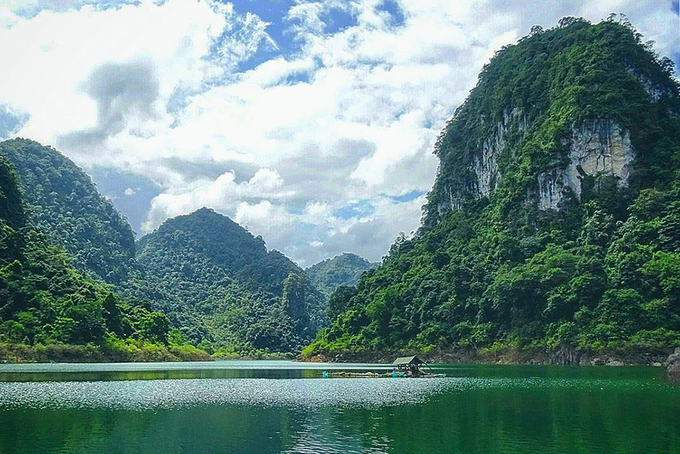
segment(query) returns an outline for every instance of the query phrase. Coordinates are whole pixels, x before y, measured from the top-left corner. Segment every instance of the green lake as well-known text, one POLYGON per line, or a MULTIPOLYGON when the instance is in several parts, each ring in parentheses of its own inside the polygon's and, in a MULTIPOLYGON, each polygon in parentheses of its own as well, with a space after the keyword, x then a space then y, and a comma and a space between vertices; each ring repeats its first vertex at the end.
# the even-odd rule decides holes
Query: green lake
POLYGON ((281 361, 220 361, 205 363, 95 364, 46 364, 0 365, 0 453, 232 453, 236 454, 299 453, 630 453, 680 453, 680 386, 668 383, 663 368, 627 367, 590 367, 439 365, 434 368, 447 374, 448 378, 418 379, 321 378, 323 370, 385 370, 384 366, 361 364, 347 365, 309 364, 281 361))

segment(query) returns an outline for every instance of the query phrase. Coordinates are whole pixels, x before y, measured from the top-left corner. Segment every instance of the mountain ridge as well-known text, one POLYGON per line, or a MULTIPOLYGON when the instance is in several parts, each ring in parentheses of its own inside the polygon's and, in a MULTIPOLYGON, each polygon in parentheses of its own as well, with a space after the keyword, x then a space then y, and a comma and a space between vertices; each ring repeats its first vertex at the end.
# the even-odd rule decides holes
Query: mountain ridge
POLYGON ((363 272, 376 268, 378 264, 371 262, 356 254, 344 252, 343 253, 331 258, 323 260, 305 269, 311 280, 322 292, 328 296, 337 288, 341 286, 354 286, 358 281, 363 272))
POLYGON ((166 220, 158 229, 135 242, 129 225, 108 200, 101 196, 87 174, 56 150, 24 138, 0 143, 0 157, 6 156, 18 164, 18 179, 11 169, 2 177, 17 182, 17 187, 7 185, 0 194, 0 208, 9 223, 18 228, 27 223, 46 235, 52 245, 66 249, 65 259, 99 285, 110 284, 115 296, 138 306, 166 313, 185 338, 195 345, 201 344, 210 351, 221 350, 230 355, 253 354, 264 352, 288 353, 299 350, 327 322, 325 308, 327 300, 308 279, 303 270, 279 251, 267 249, 263 238, 254 235, 227 217, 207 208, 166 220), (20 185, 27 189, 31 196, 25 211, 20 185))
POLYGON ((52 243, 62 245, 73 259, 75 267, 82 272, 91 273, 106 282, 117 284, 128 278, 128 274, 134 269, 135 247, 134 234, 127 221, 107 198, 101 195, 89 176, 72 161, 56 150, 27 139, 13 139, 0 143, 0 152, 14 167, 26 201, 28 219, 37 229, 46 234, 52 243))
POLYGON ((609 20, 593 25, 582 19, 565 18, 552 30, 537 29, 514 45, 502 48, 483 69, 476 86, 445 127, 434 148, 441 165, 424 211, 423 223, 413 239, 398 239, 377 271, 363 276, 355 288, 334 293, 330 303, 336 310, 334 320, 303 353, 307 356, 355 355, 360 352, 458 350, 499 356, 503 353, 546 355, 554 362, 573 363, 586 356, 620 351, 661 356, 680 343, 680 225, 680 89, 672 74, 672 62, 653 53, 630 24, 609 20))
POLYGON ((309 281, 301 268, 278 251, 267 249, 263 238, 255 236, 227 217, 208 208, 202 208, 190 214, 168 219, 157 229, 140 240, 137 259, 143 274, 147 290, 133 289, 131 293, 153 300, 154 307, 167 313, 191 340, 211 350, 223 348, 231 352, 248 352, 266 349, 280 353, 297 349, 325 323, 325 300, 309 281))

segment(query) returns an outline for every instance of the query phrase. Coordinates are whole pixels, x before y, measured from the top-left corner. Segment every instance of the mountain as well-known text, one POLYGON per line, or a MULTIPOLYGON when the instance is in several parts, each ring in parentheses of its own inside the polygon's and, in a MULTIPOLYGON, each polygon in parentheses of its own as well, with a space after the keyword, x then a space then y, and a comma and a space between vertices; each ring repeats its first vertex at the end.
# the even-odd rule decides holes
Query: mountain
POLYGON ((376 268, 377 264, 372 263, 365 259, 355 254, 349 253, 343 253, 333 258, 322 261, 306 269, 307 274, 314 285, 327 296, 331 295, 335 289, 341 286, 355 286, 363 272, 376 268))
POLYGON ((309 281, 302 269, 278 251, 268 251, 262 237, 256 237, 230 219, 207 208, 203 208, 191 214, 170 219, 138 242, 138 262, 144 275, 145 297, 153 301, 156 308, 167 313, 193 342, 202 342, 208 349, 223 348, 230 352, 251 353, 256 351, 287 352, 298 350, 325 322, 325 300, 309 281))
POLYGON ((71 161, 54 149, 26 139, 14 139, 0 143, 0 156, 4 156, 15 169, 24 195, 28 219, 35 228, 46 235, 51 243, 61 245, 72 258, 74 266, 81 272, 92 273, 106 282, 117 284, 123 281, 134 267, 135 247, 134 234, 127 221, 115 208, 112 203, 100 194, 88 175, 71 161))
MULTIPOLYGON (((246 354, 299 351, 327 321, 327 298, 316 289, 303 270, 278 251, 268 251, 262 238, 254 236, 228 218, 206 209, 170 220, 135 244, 133 233, 124 217, 99 192, 88 176, 72 162, 52 148, 22 138, 0 143, 0 157, 4 157, 3 182, 0 207, 8 233, 2 238, 7 255, 2 265, 10 266, 16 258, 33 277, 9 276, 3 294, 7 299, 25 298, 20 292, 28 292, 32 301, 44 286, 54 285, 54 299, 45 298, 46 308, 56 304, 65 318, 78 320, 70 315, 84 301, 86 309, 78 310, 79 317, 88 314, 91 334, 75 337, 49 334, 39 338, 50 344, 106 343, 111 334, 120 339, 138 339, 146 343, 150 338, 141 334, 140 319, 156 318, 165 334, 156 337, 166 344, 173 325, 182 331, 173 331, 174 344, 199 343, 212 351, 220 349, 226 354, 246 354), (121 308, 127 328, 115 332, 102 321, 104 303, 121 308), (25 291, 25 282, 33 285, 33 279, 42 283, 25 291), (76 288, 87 289, 89 297, 82 297, 76 288), (16 238, 24 238, 26 249, 16 238)), ((7 323, 25 312, 22 308, 44 303, 17 303, 18 309, 5 309, 0 315, 7 323)), ((42 314, 37 319, 46 332, 50 332, 54 316, 42 314)), ((8 340, 19 342, 15 336, 8 340)))
POLYGON ((584 355, 606 352, 660 352, 680 343, 680 89, 670 60, 659 58, 629 24, 610 20, 594 25, 581 19, 565 18, 552 30, 532 29, 532 34, 499 51, 481 72, 477 85, 454 114, 437 141, 435 152, 441 163, 424 211, 423 225, 412 239, 399 239, 376 272, 365 274, 355 288, 338 290, 331 299, 338 315, 305 351, 305 355, 407 350, 424 352, 436 349, 485 353, 539 352, 558 362, 574 362, 584 355))
POLYGON ((0 358, 6 360, 85 360, 182 359, 186 353, 196 356, 196 349, 169 346, 170 327, 168 318, 161 313, 149 311, 145 307, 130 305, 115 294, 104 284, 90 280, 69 265, 71 260, 61 247, 53 244, 29 223, 14 168, 0 155, 0 358), (149 347, 149 342, 161 344, 149 347))

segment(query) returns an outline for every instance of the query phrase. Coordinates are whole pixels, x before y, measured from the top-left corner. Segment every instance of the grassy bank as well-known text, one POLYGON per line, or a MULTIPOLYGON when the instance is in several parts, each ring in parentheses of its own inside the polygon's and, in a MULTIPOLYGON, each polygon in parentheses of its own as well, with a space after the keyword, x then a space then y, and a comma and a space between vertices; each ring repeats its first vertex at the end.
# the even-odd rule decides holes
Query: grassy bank
POLYGON ((41 344, 32 345, 4 343, 0 343, 0 361, 9 363, 46 362, 83 362, 87 363, 102 362, 148 362, 171 361, 205 361, 213 359, 208 353, 190 345, 164 345, 145 342, 123 341, 105 342, 101 345, 89 344, 80 345, 54 344, 45 345, 41 344))

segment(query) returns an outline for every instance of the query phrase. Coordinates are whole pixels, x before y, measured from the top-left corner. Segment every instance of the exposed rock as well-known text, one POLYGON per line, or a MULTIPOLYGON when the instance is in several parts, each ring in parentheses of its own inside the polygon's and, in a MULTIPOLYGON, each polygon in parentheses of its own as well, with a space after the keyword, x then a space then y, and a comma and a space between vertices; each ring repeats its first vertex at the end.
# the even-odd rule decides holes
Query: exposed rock
MULTIPOLYGON (((559 209, 562 201, 570 194, 580 200, 583 179, 589 177, 598 179, 604 176, 614 176, 619 186, 626 187, 635 155, 631 142, 629 132, 612 119, 595 119, 573 127, 571 134, 564 142, 569 151, 568 160, 561 161, 557 156, 554 166, 538 175, 538 192, 532 191, 527 194, 526 203, 535 204, 543 211, 559 209)), ((528 126, 529 120, 520 109, 505 108, 501 120, 493 127, 493 133, 482 142, 467 167, 473 176, 463 189, 442 188, 446 196, 440 202, 436 210, 440 216, 462 208, 465 198, 479 199, 488 197, 497 186, 502 176, 498 166, 498 161, 505 147, 507 134, 514 128, 523 132, 528 126)))
MULTIPOLYGON (((506 135, 515 125, 518 131, 523 131, 529 126, 529 120, 522 110, 517 108, 504 108, 502 117, 496 124, 491 135, 485 139, 468 164, 468 168, 475 177, 466 186, 463 192, 448 187, 444 188, 445 197, 439 204, 437 208, 438 215, 442 216, 451 211, 455 211, 462 208, 466 196, 475 199, 487 197, 496 187, 500 178, 500 174, 498 166, 498 160, 505 146, 506 135)), ((482 115, 478 120, 484 124, 486 120, 482 115)))
POLYGON ((606 364, 605 360, 604 360, 600 358, 593 358, 590 363, 594 366, 602 366, 606 364))
POLYGON ((668 373, 668 378, 672 381, 680 382, 680 347, 675 349, 675 353, 669 356, 667 361, 668 373))
POLYGON ((553 364, 568 365, 580 365, 580 356, 574 349, 564 346, 563 346, 554 353, 552 357, 550 362, 553 364))
MULTIPOLYGON (((564 169, 555 168, 542 173, 538 175, 538 185, 539 189, 538 202, 538 208, 543 211, 551 209, 556 210, 559 204, 565 196, 564 173, 564 169)), ((532 200, 530 196, 528 200, 532 200)))
POLYGON ((620 361, 610 359, 606 364, 606 366, 618 367, 623 366, 624 366, 624 363, 620 361))
POLYGON ((582 178, 589 177, 614 176, 620 186, 627 186, 630 173, 630 168, 635 156, 630 139, 630 133, 612 120, 605 119, 587 121, 579 127, 573 127, 569 145, 569 164, 564 168, 556 167, 538 175, 538 208, 542 210, 558 210, 560 203, 566 196, 570 192, 580 199, 582 191, 582 178))

